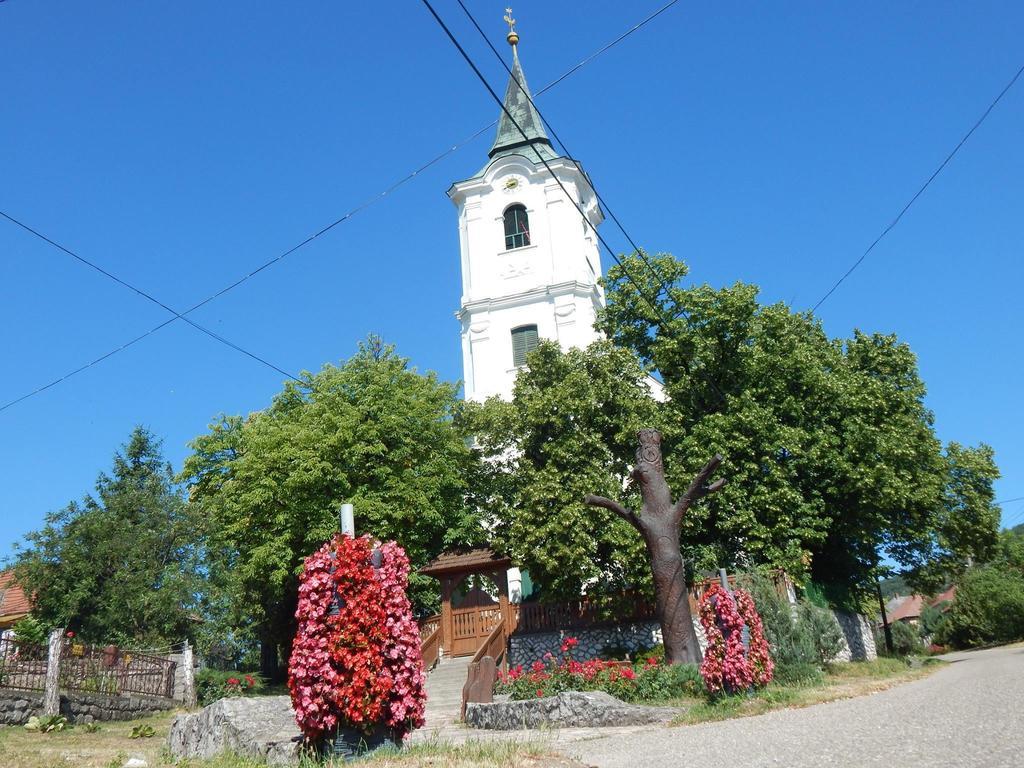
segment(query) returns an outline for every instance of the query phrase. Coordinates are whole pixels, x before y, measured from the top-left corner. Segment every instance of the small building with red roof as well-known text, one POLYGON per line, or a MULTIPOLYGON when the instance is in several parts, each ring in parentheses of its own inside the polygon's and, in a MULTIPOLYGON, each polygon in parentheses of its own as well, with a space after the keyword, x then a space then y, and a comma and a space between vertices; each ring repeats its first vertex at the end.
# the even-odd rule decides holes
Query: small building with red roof
POLYGON ((887 618, 890 624, 900 621, 912 624, 917 624, 925 607, 935 607, 944 612, 948 609, 955 599, 956 589, 955 585, 934 596, 929 598, 917 594, 906 597, 891 609, 887 609, 887 618))
POLYGON ((31 609, 30 601, 21 586, 16 583, 13 570, 0 571, 0 630, 8 629, 16 622, 28 616, 31 609))

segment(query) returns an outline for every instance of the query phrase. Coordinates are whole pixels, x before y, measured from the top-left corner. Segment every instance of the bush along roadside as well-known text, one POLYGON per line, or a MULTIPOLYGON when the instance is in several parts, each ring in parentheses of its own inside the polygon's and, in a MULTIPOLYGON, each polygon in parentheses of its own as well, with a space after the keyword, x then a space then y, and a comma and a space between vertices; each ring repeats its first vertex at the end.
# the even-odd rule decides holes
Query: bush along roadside
POLYGON ((935 642, 965 648, 1012 642, 1024 638, 1024 573, 1003 563, 969 568, 960 580, 955 601, 947 614, 947 620, 936 632, 935 642))
POLYGON ((807 684, 821 680, 828 663, 839 654, 843 646, 842 631, 831 612, 805 599, 795 609, 779 595, 770 579, 761 573, 754 571, 740 575, 740 582, 751 594, 762 620, 774 665, 774 679, 781 684, 807 684))

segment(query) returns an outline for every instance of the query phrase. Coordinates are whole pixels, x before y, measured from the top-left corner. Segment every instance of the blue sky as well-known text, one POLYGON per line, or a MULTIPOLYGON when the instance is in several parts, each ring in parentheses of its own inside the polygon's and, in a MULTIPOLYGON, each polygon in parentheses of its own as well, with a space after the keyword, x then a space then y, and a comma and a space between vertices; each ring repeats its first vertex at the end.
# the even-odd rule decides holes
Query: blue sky
MULTIPOLYGON (((0 208, 176 307, 187 307, 311 234, 498 116, 494 104, 419 3, 89 2, 10 0, 0 4, 0 208)), ((689 262, 694 280, 720 286, 739 280, 760 284, 764 299, 810 308, 888 223, 1020 66, 1024 6, 1014 2, 682 3, 548 93, 538 102, 635 239, 651 251, 669 251, 689 262)), ((830 335, 847 336, 855 328, 896 333, 916 350, 941 438, 994 445, 1002 472, 997 498, 1024 496, 1024 452, 1020 438, 1022 243, 1024 239, 1024 83, 1018 83, 899 226, 819 311, 830 335)), ((460 378, 458 241, 455 211, 443 192, 482 165, 492 137, 488 132, 320 239, 196 313, 195 320, 290 371, 348 358, 367 333, 380 333, 421 368, 460 378)), ((179 468, 189 443, 219 412, 243 413, 266 406, 283 378, 177 321, 134 347, 0 414, 0 557, 47 513, 85 494, 134 424, 143 423, 164 439, 167 455, 179 468)), ((165 312, 0 220, 0 400, 6 402, 108 351, 165 319, 165 312)), ((661 4, 517 2, 521 58, 535 91, 661 4)), ((498 91, 507 77, 451 0, 435 1, 498 91)), ((503 2, 468 2, 504 53, 503 2)), ((1005 507, 1010 522, 1024 520, 1024 500, 1005 507)), ((605 237, 624 252, 626 241, 606 224, 605 237)))

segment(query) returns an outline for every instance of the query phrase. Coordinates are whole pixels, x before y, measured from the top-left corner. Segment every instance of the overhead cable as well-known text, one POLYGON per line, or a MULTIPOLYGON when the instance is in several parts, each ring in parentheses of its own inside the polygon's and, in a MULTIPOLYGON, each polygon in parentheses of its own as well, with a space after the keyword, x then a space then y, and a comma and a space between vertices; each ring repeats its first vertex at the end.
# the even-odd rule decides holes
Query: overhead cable
MULTIPOLYGON (((157 332, 177 320, 181 319, 244 283, 377 202, 387 197, 399 188, 442 160, 464 147, 497 124, 495 119, 466 138, 445 150, 399 179, 381 192, 370 197, 334 221, 291 248, 265 262, 214 293, 173 317, 94 359, 0 406, 0 413, 8 408, 43 392, 127 349, 157 332)), ((646 25, 679 1, 672 0, 582 60, 538 91, 537 96, 544 94, 646 25)), ((283 371, 288 378, 295 378, 283 371)))

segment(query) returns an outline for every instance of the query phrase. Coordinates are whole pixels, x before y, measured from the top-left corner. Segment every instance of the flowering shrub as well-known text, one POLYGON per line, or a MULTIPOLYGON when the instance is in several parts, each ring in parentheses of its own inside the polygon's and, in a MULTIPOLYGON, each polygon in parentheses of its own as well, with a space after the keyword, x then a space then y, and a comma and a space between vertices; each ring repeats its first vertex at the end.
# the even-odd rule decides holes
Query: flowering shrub
POLYGON ((421 651, 421 639, 407 594, 410 565, 404 549, 393 541, 379 546, 384 560, 377 576, 383 595, 382 603, 385 610, 389 641, 384 660, 385 670, 393 682, 391 693, 385 707, 385 723, 401 736, 424 724, 425 689, 425 675, 421 651))
POLYGON ((735 693, 766 684, 772 679, 773 667, 762 623, 749 593, 741 589, 735 590, 735 600, 721 585, 714 583, 707 589, 700 602, 700 618, 708 643, 700 669, 707 691, 713 694, 720 692, 735 693), (743 646, 743 626, 748 628, 749 651, 743 646))
POLYGON ((756 686, 761 687, 768 684, 772 680, 774 672, 774 664, 770 654, 768 642, 764 630, 763 623, 750 593, 743 589, 736 589, 734 593, 738 611, 749 632, 747 655, 747 659, 751 669, 752 682, 756 686))
POLYGON ((368 537, 355 538, 339 535, 307 559, 300 582, 297 612, 298 628, 289 663, 289 687, 298 725, 308 739, 319 741, 340 725, 368 732, 382 722, 395 730, 398 737, 423 723, 423 671, 416 628, 405 592, 409 567, 404 551, 394 542, 381 546, 382 565, 378 573, 371 564, 372 543, 368 537), (340 597, 337 614, 330 615, 335 596, 340 597))
POLYGON ((262 681, 259 677, 249 673, 203 669, 196 674, 195 680, 197 697, 201 705, 205 706, 222 698, 253 695, 259 692, 263 685, 262 681))
POLYGON ((701 693, 702 685, 698 669, 692 665, 663 665, 652 659, 643 664, 633 665, 598 659, 578 661, 573 658, 572 651, 578 644, 577 638, 568 637, 561 644, 561 659, 549 654, 525 668, 521 665, 509 669, 507 673, 499 673, 495 686, 495 693, 507 693, 514 699, 537 698, 556 695, 564 691, 603 691, 626 701, 651 701, 701 693))

